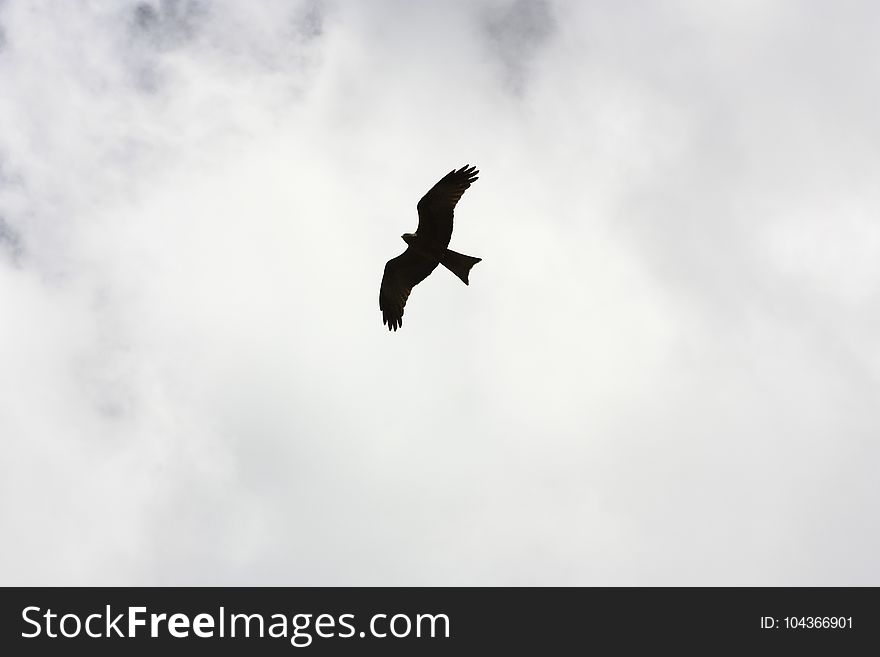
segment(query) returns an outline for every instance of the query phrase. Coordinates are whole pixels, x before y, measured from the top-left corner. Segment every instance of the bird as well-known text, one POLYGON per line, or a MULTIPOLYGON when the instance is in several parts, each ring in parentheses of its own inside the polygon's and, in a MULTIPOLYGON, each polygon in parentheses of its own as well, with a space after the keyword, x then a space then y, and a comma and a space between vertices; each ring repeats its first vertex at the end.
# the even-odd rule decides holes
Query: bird
POLYGON ((454 208, 464 193, 478 178, 479 172, 475 166, 466 165, 459 169, 451 171, 438 181, 417 203, 418 225, 416 233, 406 233, 401 236, 408 246, 404 252, 386 263, 379 291, 379 305, 383 320, 389 331, 395 331, 402 326, 404 307, 413 287, 422 281, 441 264, 458 277, 465 285, 469 285, 469 273, 472 267, 483 259, 458 253, 447 248, 452 234, 454 208))

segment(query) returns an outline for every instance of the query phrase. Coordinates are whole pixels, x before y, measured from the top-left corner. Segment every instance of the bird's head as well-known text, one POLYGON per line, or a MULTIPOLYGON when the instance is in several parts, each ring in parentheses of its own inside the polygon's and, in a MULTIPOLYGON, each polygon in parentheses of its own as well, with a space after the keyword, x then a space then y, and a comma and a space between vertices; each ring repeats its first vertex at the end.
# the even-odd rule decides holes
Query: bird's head
POLYGON ((410 243, 411 245, 415 238, 415 235, 412 233, 405 233, 400 237, 409 245, 410 243))

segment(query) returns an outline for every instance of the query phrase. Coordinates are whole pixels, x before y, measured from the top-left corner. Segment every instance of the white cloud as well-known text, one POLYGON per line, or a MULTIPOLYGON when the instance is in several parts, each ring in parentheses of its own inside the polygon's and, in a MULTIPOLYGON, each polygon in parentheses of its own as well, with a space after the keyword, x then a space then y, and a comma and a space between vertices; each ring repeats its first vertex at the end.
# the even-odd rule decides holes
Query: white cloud
POLYGON ((0 123, 16 128, 0 135, 0 296, 7 310, 0 328, 0 430, 7 453, 0 470, 0 506, 2 579, 7 583, 332 584, 877 584, 875 396, 880 370, 876 310, 878 237, 871 218, 880 202, 869 173, 876 167, 875 57, 868 4, 821 11, 795 3, 694 3, 626 9, 617 3, 165 2, 148 3, 0 3, 0 123), (397 236, 416 227, 415 202, 443 173, 468 161, 483 173, 460 203, 452 248, 482 257, 468 289, 440 270, 413 291, 402 331, 387 333, 376 305, 383 262, 405 248, 397 236))

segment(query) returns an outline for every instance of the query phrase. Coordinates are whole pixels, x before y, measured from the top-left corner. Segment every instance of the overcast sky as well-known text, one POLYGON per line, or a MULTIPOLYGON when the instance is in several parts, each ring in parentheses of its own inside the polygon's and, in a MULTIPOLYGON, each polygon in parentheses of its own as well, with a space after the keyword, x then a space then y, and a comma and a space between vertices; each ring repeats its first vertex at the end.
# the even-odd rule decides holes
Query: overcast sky
POLYGON ((3 584, 514 585, 880 585, 880 337, 880 11, 873 2, 732 1, 539 1, 96 1, 0 0, 0 580, 3 584), (442 267, 412 292, 401 331, 388 333, 377 305, 383 263, 406 248, 399 235, 415 230, 417 199, 446 172, 469 163, 482 172, 457 207, 452 249, 482 258, 466 287, 442 267))

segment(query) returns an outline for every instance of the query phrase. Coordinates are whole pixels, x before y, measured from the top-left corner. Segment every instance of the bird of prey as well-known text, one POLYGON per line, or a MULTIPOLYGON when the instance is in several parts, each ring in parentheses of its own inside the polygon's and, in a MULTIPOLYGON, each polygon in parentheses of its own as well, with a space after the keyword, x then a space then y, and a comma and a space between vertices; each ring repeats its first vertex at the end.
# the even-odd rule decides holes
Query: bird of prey
POLYGON ((477 178, 478 170, 474 167, 466 165, 460 169, 449 172, 425 194, 417 205, 419 220, 416 232, 401 235, 408 246, 404 252, 386 263, 379 291, 379 305, 383 318, 383 324, 387 324, 389 331, 401 328, 404 307, 413 287, 426 278, 441 263, 467 285, 470 268, 482 259, 461 254, 448 249, 453 227, 453 211, 461 196, 477 178))

